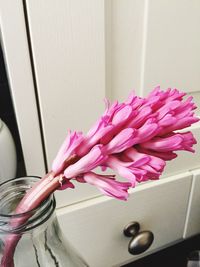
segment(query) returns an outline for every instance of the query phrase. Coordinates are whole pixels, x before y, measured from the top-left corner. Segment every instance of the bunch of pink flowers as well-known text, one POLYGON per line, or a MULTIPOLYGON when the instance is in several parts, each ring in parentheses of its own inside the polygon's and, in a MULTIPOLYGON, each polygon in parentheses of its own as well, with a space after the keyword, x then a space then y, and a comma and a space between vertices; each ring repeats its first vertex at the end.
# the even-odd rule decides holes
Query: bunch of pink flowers
MULTIPOLYGON (((37 207, 52 193, 57 189, 74 188, 73 181, 91 184, 96 186, 105 194, 119 199, 126 200, 128 196, 128 189, 143 181, 158 179, 162 173, 167 162, 165 161, 174 159, 177 155, 174 151, 181 150, 186 150, 194 153, 193 145, 197 143, 191 132, 176 132, 200 120, 194 114, 195 105, 190 97, 184 100, 185 93, 180 92, 176 89, 169 89, 162 92, 158 86, 151 92, 147 98, 136 97, 132 92, 126 102, 122 103, 115 102, 111 105, 106 99, 106 109, 104 113, 86 135, 80 132, 69 132, 54 161, 52 166, 52 170, 47 174, 28 191, 20 202, 15 211, 17 213, 25 213, 37 207), (108 167, 128 181, 125 182, 117 181, 114 175, 106 175, 104 172, 108 167), (96 173, 95 169, 100 166, 102 170, 101 174, 96 173)), ((14 267, 13 257, 17 244, 20 239, 20 235, 12 235, 7 237, 4 246, 4 254, 1 260, 0 267, 14 267)), ((19 226, 27 221, 30 218, 27 215, 17 220, 11 221, 11 225, 19 226)))
POLYGON ((139 182, 150 180, 158 179, 166 165, 166 161, 174 159, 177 155, 174 151, 183 150, 194 152, 193 146, 197 142, 190 131, 180 133, 176 131, 189 126, 199 120, 194 114, 195 105, 192 101, 192 97, 188 97, 184 102, 183 98, 185 93, 180 92, 176 89, 169 89, 161 92, 160 87, 156 87, 147 98, 136 97, 133 92, 124 103, 113 102, 112 106, 107 99, 105 112, 85 136, 80 132, 73 132, 69 131, 66 139, 60 149, 52 165, 53 177, 60 175, 61 190, 68 187, 74 188, 72 181, 85 182, 96 186, 105 194, 119 199, 126 200, 128 196, 128 188, 133 187, 139 182), (94 171, 99 165, 103 171, 108 167, 129 181, 127 182, 115 181, 115 175, 98 174, 94 171))

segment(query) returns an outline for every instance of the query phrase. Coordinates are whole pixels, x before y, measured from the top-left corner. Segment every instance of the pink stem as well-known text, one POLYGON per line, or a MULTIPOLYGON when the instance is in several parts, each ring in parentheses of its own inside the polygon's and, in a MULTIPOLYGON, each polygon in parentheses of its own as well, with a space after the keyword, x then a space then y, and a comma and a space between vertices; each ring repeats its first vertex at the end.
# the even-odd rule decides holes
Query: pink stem
MULTIPOLYGON (((57 189, 60 187, 61 180, 61 176, 56 176, 55 178, 53 172, 50 172, 32 187, 26 194, 20 202, 16 209, 15 213, 18 214, 27 212, 32 210, 36 208, 51 194, 57 189)), ((4 252, 3 256, 1 260, 0 267, 14 267, 14 259, 13 261, 15 249, 22 235, 18 234, 11 234, 9 235, 8 235, 5 241, 4 248, 4 252)), ((27 221, 32 215, 33 214, 27 215, 27 214, 22 217, 12 219, 10 223, 11 227, 15 228, 21 225, 27 221)))

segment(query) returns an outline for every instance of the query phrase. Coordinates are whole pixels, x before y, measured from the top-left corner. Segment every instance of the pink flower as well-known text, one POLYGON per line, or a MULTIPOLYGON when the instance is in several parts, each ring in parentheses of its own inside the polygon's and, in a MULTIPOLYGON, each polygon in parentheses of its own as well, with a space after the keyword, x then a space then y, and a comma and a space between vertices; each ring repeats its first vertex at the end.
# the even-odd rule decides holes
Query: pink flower
POLYGON ((145 175, 141 178, 143 179, 138 180, 139 182, 151 179, 158 179, 161 174, 163 171, 166 164, 165 161, 158 157, 141 153, 136 150, 137 149, 131 148, 127 150, 122 154, 122 159, 124 156, 126 160, 129 160, 129 162, 133 162, 132 168, 133 167, 138 168, 146 171, 145 175))
POLYGON ((179 133, 173 131, 187 127, 199 120, 195 117, 193 112, 196 107, 191 96, 184 100, 185 93, 180 92, 176 89, 169 89, 161 92, 160 87, 156 87, 147 98, 136 97, 133 92, 124 103, 115 102, 111 105, 109 101, 105 100, 106 106, 106 110, 100 118, 88 132, 85 137, 80 133, 70 132, 53 163, 52 169, 56 175, 61 175, 62 179, 62 185, 61 190, 65 187, 74 187, 70 180, 74 179, 80 182, 87 182, 101 188, 101 191, 108 195, 122 199, 126 199, 128 186, 134 187, 136 183, 148 180, 158 179, 165 167, 165 161, 174 159, 177 155, 175 150, 185 150, 194 152, 193 146, 196 142, 191 132, 179 133), (99 165, 103 170, 110 168, 121 176, 127 179, 130 183, 121 183, 114 180, 112 176, 98 175, 91 172, 99 165))
POLYGON ((145 142, 151 139, 155 136, 156 136, 160 129, 160 128, 153 118, 149 118, 140 128, 136 130, 135 138, 133 143, 134 145, 145 142))
POLYGON ((139 144, 137 147, 138 152, 148 155, 151 155, 164 160, 164 161, 168 161, 176 158, 177 156, 177 154, 171 151, 167 152, 166 151, 164 152, 160 152, 148 149, 146 149, 142 147, 139 144))
POLYGON ((125 178, 131 183, 131 187, 135 187, 136 183, 136 175, 140 180, 142 176, 145 175, 146 172, 144 171, 138 171, 138 169, 131 166, 132 164, 132 162, 124 162, 120 160, 117 157, 111 156, 110 155, 106 163, 106 166, 117 172, 121 177, 125 178))
POLYGON ((158 97, 158 101, 152 106, 154 112, 154 116, 156 119, 159 126, 163 126, 160 129, 159 136, 164 135, 173 131, 183 129, 200 120, 196 117, 194 117, 193 110, 197 107, 192 101, 193 98, 190 96, 183 102, 183 96, 185 96, 185 93, 180 92, 176 89, 169 89, 165 91, 160 91, 160 87, 156 87, 153 91, 147 98, 147 104, 153 98, 158 97))
POLYGON ((103 162, 106 160, 107 156, 108 155, 104 155, 102 151, 102 145, 96 145, 91 149, 89 153, 81 158, 75 163, 67 167, 64 172, 64 176, 67 178, 74 178, 79 175, 90 171, 99 166, 103 162))
POLYGON ((104 146, 104 149, 105 153, 109 155, 110 154, 118 153, 132 146, 134 143, 135 130, 131 128, 126 128, 120 132, 114 137, 113 138, 108 144, 104 146))
POLYGON ((142 168, 147 169, 146 166, 147 165, 155 170, 160 174, 163 170, 166 164, 164 160, 161 159, 154 156, 149 155, 138 152, 137 149, 131 148, 129 149, 127 149, 122 155, 126 157, 128 160, 133 162, 135 167, 139 167, 142 168))
POLYGON ((196 144, 196 141, 191 132, 188 132, 184 133, 173 133, 170 135, 160 137, 156 137, 149 141, 141 144, 139 145, 143 148, 153 150, 157 152, 168 152, 178 150, 187 150, 193 152, 194 152, 194 149, 192 148, 193 144, 196 144))
POLYGON ((126 127, 131 128, 131 127, 137 129, 142 126, 149 117, 151 117, 152 111, 151 107, 149 106, 141 106, 143 107, 138 108, 137 112, 134 117, 131 118, 131 120, 129 120, 126 126, 126 127))
POLYGON ((108 124, 104 117, 101 117, 96 123, 90 130, 87 134, 83 139, 80 146, 79 147, 76 151, 77 155, 79 156, 83 156, 88 153, 90 149, 100 141, 100 139, 104 137, 107 133, 109 134, 112 130, 114 126, 108 124))
POLYGON ((100 191, 106 195, 122 200, 127 200, 128 196, 128 192, 127 191, 130 186, 131 188, 131 184, 128 182, 120 182, 115 180, 113 175, 100 175, 93 172, 88 172, 83 175, 83 180, 89 184, 93 185, 99 188, 100 191))
POLYGON ((75 132, 77 131, 72 132, 69 130, 66 138, 64 142, 58 152, 56 157, 53 162, 52 166, 52 170, 56 173, 59 173, 63 171, 65 167, 65 165, 67 161, 68 160, 75 155, 75 151, 78 146, 79 146, 83 139, 83 134, 80 132, 75 132))
POLYGON ((89 131, 84 138, 81 144, 77 150, 76 153, 77 151, 78 156, 82 156, 86 154, 93 146, 100 142, 100 143, 105 144, 109 142, 116 133, 118 133, 129 118, 134 115, 134 113, 131 106, 129 105, 122 104, 118 104, 118 102, 115 102, 111 107, 109 102, 106 98, 105 103, 106 101, 106 109, 105 113, 101 117, 89 131))
POLYGON ((162 172, 165 166, 165 161, 157 157, 140 153, 135 149, 133 148, 129 148, 118 156, 118 157, 111 156, 110 155, 106 161, 106 166, 118 172, 120 176, 121 176, 128 179, 132 184, 132 186, 136 186, 135 185, 136 180, 138 182, 145 181, 149 179, 158 179, 158 178, 162 172))

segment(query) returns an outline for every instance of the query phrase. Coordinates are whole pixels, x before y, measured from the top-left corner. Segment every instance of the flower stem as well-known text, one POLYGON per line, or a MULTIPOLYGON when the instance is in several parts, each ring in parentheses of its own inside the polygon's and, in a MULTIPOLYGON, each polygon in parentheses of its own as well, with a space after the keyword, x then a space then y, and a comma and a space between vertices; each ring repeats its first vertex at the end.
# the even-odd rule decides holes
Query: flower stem
MULTIPOLYGON (((62 181, 62 177, 59 175, 54 177, 54 172, 50 172, 44 176, 41 180, 34 184, 32 188, 28 191, 27 192, 20 202, 15 211, 16 214, 26 213, 21 217, 19 218, 13 218, 10 222, 10 224, 11 228, 16 229, 27 221, 32 215, 30 212, 30 214, 26 214, 28 212, 36 208, 49 196, 57 189, 60 187, 62 181)), ((18 234, 9 234, 6 239, 4 245, 4 252, 3 256, 1 260, 0 267, 14 267, 14 257, 15 249, 21 237, 21 234, 16 233, 18 234)))

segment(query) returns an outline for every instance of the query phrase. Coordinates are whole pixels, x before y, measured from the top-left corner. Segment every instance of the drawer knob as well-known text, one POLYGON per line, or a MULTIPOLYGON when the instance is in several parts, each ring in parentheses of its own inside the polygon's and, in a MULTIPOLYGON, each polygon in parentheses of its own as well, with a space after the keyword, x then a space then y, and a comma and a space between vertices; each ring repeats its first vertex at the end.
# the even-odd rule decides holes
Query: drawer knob
POLYGON ((142 253, 148 249, 151 245, 154 239, 154 236, 152 232, 150 231, 143 231, 139 232, 140 228, 140 224, 137 222, 131 222, 125 227, 123 232, 126 237, 132 237, 130 241, 128 246, 128 250, 130 254, 135 255, 142 253))

